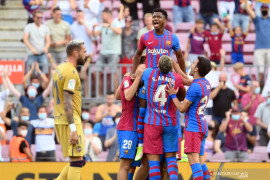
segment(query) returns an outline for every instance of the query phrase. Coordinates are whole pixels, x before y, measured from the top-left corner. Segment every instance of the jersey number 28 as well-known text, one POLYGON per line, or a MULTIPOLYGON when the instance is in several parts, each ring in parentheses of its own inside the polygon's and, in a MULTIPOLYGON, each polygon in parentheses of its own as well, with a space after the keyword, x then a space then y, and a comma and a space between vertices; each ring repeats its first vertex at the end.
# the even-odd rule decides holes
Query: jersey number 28
POLYGON ((201 98, 200 102, 202 105, 198 108, 198 112, 197 112, 199 115, 204 113, 204 110, 206 106, 208 101, 208 97, 207 96, 203 96, 205 97, 201 98))

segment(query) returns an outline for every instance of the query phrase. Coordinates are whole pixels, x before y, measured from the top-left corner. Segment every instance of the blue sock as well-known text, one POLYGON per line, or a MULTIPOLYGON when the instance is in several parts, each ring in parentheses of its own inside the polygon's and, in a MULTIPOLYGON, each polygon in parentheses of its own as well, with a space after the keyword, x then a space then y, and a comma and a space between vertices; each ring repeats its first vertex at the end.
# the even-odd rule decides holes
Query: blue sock
POLYGON ((146 110, 146 108, 139 108, 138 124, 137 129, 138 135, 139 145, 142 145, 143 144, 144 130, 144 121, 146 110))
POLYGON ((170 180, 178 180, 178 166, 176 161, 176 157, 168 157, 170 158, 166 158, 167 167, 168 175, 169 173, 170 180))
POLYGON ((191 166, 191 167, 193 175, 193 179, 196 180, 203 180, 203 171, 201 166, 200 163, 196 163, 192 165, 191 166))
POLYGON ((206 165, 207 164, 202 164, 204 165, 201 165, 203 172, 203 180, 210 180, 211 178, 209 171, 206 165))
POLYGON ((158 161, 149 161, 149 180, 160 180, 161 178, 160 166, 160 162, 158 161))
POLYGON ((128 180, 133 180, 134 173, 128 173, 128 180))

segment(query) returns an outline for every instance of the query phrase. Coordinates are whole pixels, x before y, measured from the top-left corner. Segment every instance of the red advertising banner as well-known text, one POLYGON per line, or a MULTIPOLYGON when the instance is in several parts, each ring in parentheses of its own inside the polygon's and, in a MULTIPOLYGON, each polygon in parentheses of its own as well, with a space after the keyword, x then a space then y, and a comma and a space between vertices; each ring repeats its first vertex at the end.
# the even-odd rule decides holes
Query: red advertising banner
POLYGON ((0 60, 0 84, 2 84, 2 75, 5 69, 8 73, 9 78, 13 84, 21 84, 23 83, 24 73, 24 61, 18 60, 0 60))

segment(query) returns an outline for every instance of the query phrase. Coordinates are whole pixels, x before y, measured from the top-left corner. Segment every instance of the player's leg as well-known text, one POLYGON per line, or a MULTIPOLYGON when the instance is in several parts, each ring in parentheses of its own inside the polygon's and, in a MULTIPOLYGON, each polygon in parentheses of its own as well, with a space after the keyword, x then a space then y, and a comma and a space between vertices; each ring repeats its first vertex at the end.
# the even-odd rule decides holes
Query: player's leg
MULTIPOLYGON (((122 158, 120 160, 120 168, 118 173, 117 180, 126 180, 126 179, 130 180, 130 174, 129 172, 130 168, 130 164, 131 164, 133 160, 132 159, 128 159, 122 158)), ((120 154, 119 155, 120 157, 120 154)))
POLYGON ((142 180, 146 179, 149 173, 149 162, 147 158, 146 154, 144 154, 142 159, 141 160, 141 165, 137 172, 136 173, 134 180, 142 180))
POLYGON ((128 180, 133 180, 133 178, 136 168, 136 166, 132 166, 129 168, 128 175, 128 180))
POLYGON ((210 180, 211 178, 208 168, 205 163, 204 153, 205 151, 205 141, 207 136, 204 136, 204 137, 201 144, 201 148, 199 156, 200 163, 202 168, 203 174, 203 180, 210 180))
POLYGON ((163 141, 163 150, 165 154, 165 156, 167 167, 167 171, 169 175, 171 180, 177 180, 178 178, 178 168, 176 156, 176 151, 177 153, 179 149, 178 146, 178 126, 170 126, 166 127, 163 127, 164 130, 163 131, 162 137, 163 141))
POLYGON ((159 180, 161 179, 160 164, 160 155, 154 154, 147 154, 147 157, 149 161, 149 180, 159 180))

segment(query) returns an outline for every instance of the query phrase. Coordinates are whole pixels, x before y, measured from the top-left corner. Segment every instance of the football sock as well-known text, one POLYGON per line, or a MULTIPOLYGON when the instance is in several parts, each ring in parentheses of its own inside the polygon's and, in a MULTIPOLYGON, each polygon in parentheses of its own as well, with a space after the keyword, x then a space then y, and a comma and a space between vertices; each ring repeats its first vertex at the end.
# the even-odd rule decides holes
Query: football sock
POLYGON ((193 175, 193 179, 196 180, 203 180, 203 173, 202 168, 200 164, 201 163, 197 163, 192 165, 191 166, 191 167, 193 175))
POLYGON ((71 164, 67 164, 62 170, 60 174, 59 175, 56 180, 66 180, 67 178, 68 173, 70 165, 71 164))
POLYGON ((83 164, 83 160, 81 161, 74 161, 70 162, 70 166, 68 172, 68 178, 66 179, 71 180, 80 180, 81 178, 81 173, 83 164))
POLYGON ((139 142, 139 146, 142 146, 143 145, 144 129, 144 119, 146 111, 146 108, 141 108, 140 106, 139 110, 138 125, 138 134, 139 142))
POLYGON ((149 161, 149 180, 160 180, 161 178, 160 166, 160 162, 158 161, 149 161))
POLYGON ((128 180, 133 180, 134 173, 128 173, 128 180))
POLYGON ((170 179, 171 180, 178 180, 178 166, 176 161, 176 157, 168 157, 170 158, 166 158, 167 167, 167 171, 169 175, 170 179))
POLYGON ((202 164, 204 165, 201 165, 203 172, 203 180, 210 180, 211 178, 209 171, 206 165, 207 164, 202 164))

